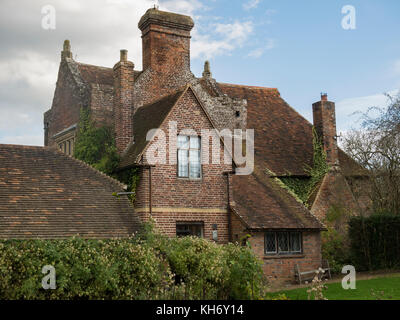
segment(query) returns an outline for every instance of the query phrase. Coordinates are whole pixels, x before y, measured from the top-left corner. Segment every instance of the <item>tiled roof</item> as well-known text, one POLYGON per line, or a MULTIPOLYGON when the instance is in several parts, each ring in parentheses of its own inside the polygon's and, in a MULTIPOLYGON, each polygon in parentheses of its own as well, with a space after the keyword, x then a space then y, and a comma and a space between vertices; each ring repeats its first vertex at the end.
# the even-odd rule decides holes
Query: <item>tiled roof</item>
MULTIPOLYGON (((255 130, 255 160, 258 166, 269 169, 278 176, 293 175, 301 176, 308 175, 305 169, 312 165, 313 160, 312 129, 312 125, 282 99, 277 89, 272 88, 256 87, 219 83, 218 85, 222 92, 233 98, 247 99, 247 128, 251 128, 255 130)), ((341 167, 346 174, 357 174, 362 170, 358 164, 340 149, 339 151, 339 159, 341 167)))
POLYGON ((179 90, 158 100, 148 105, 140 107, 135 113, 133 117, 133 131, 134 143, 129 146, 127 150, 123 155, 121 160, 120 167, 121 168, 127 167, 136 163, 139 161, 138 157, 144 149, 148 143, 146 139, 147 132, 150 130, 159 128, 163 121, 185 90, 179 90))
POLYGON ((265 170, 256 167, 253 174, 244 176, 234 175, 232 184, 234 205, 233 208, 246 224, 249 229, 322 229, 325 227, 310 212, 307 208, 277 182, 266 174, 265 170))
POLYGON ((77 235, 84 237, 99 237, 104 238, 129 236, 139 228, 139 222, 133 213, 133 208, 129 200, 124 195, 119 198, 114 197, 111 193, 123 191, 124 185, 81 162, 49 148, 14 145, 0 145, 0 238, 62 238, 77 235))
MULTIPOLYGON (((75 62, 78 66, 82 78, 86 83, 93 84, 114 85, 113 70, 112 68, 105 67, 86 64, 75 62)), ((134 71, 134 75, 135 81, 141 73, 141 71, 134 71)))
POLYGON ((92 65, 85 64, 81 63, 77 63, 80 73, 84 81, 88 83, 101 84, 109 85, 113 85, 114 82, 113 77, 113 69, 111 68, 103 67, 92 65))

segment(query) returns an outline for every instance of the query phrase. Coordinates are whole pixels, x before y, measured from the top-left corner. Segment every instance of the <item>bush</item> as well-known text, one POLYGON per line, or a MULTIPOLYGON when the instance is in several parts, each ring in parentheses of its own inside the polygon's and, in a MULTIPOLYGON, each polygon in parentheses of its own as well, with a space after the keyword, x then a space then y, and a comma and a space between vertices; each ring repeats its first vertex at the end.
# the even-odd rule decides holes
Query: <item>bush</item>
POLYGON ((152 226, 148 225, 149 228, 144 236, 144 241, 157 250, 167 261, 174 276, 175 284, 185 286, 185 299, 258 299, 263 296, 266 283, 260 261, 256 257, 250 248, 233 244, 219 245, 201 238, 194 237, 174 238, 171 239, 155 234, 151 231, 152 226))
POLYGON ((168 270, 154 251, 149 247, 134 243, 131 239, 121 240, 86 240, 78 238, 72 238, 67 240, 20 240, 4 241, 0 243, 0 271, 2 280, 0 284, 0 299, 136 299, 140 298, 147 299, 157 295, 160 283, 167 282, 169 278, 168 270), (41 272, 43 265, 51 265, 55 267, 57 288, 53 290, 44 290, 40 284, 44 276, 41 272))
POLYGON ((349 223, 349 234, 351 242, 351 252, 353 264, 356 266, 357 270, 395 269, 400 267, 400 215, 395 215, 387 213, 375 214, 367 218, 361 217, 352 217, 349 223))
POLYGON ((264 284, 262 271, 259 263, 249 248, 232 245, 218 245, 203 239, 190 237, 170 239, 155 233, 149 228, 143 234, 128 239, 108 240, 87 240, 79 238, 73 238, 65 240, 0 240, 0 299, 217 299, 255 299, 261 296, 264 284), (43 290, 41 282, 44 275, 41 271, 44 265, 53 265, 56 271, 56 289, 43 290))

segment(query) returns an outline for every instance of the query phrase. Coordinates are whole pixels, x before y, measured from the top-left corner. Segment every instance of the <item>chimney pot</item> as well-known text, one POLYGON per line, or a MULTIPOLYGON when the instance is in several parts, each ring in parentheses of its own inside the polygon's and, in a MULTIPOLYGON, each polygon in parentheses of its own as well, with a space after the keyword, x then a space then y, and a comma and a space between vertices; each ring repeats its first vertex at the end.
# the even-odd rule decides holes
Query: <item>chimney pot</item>
POLYGON ((72 55, 70 42, 69 40, 65 40, 63 44, 63 51, 61 53, 61 57, 63 61, 65 58, 69 58, 72 59, 72 55))
POLYGON ((202 73, 203 78, 211 78, 212 75, 210 69, 210 64, 208 60, 207 61, 206 60, 204 64, 204 68, 203 75, 202 73))
POLYGON ((128 51, 125 49, 121 49, 120 52, 120 60, 121 62, 125 62, 127 61, 127 57, 128 51))
POLYGON ((321 93, 321 101, 328 101, 328 97, 327 93, 321 93))

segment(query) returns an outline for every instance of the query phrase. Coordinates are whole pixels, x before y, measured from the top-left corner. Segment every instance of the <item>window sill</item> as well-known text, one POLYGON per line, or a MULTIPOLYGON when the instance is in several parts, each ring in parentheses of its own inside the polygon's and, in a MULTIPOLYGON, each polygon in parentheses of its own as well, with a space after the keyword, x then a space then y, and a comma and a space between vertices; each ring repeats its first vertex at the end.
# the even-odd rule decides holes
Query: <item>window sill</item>
POLYGON ((263 259, 265 260, 276 259, 293 259, 304 258, 305 256, 305 254, 289 254, 287 255, 264 255, 263 259))
POLYGON ((191 178, 181 177, 177 177, 178 180, 184 181, 197 182, 201 182, 202 180, 202 178, 191 178))

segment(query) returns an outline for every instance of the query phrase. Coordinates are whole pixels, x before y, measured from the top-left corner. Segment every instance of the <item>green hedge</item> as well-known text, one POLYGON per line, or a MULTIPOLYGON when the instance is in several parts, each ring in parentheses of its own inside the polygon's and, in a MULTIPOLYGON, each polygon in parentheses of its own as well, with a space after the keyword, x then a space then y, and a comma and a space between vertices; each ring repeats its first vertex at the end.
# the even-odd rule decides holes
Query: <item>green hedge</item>
POLYGON ((249 248, 232 245, 217 245, 204 239, 194 238, 169 239, 152 233, 121 240, 85 240, 77 237, 65 240, 12 240, 0 241, 0 299, 248 299, 261 297, 263 293, 264 281, 260 264, 249 248), (53 265, 56 271, 56 289, 43 290, 41 282, 44 275, 41 271, 44 265, 53 265))
POLYGON ((351 243, 351 254, 353 263, 359 271, 366 270, 391 269, 400 268, 400 215, 384 214, 376 214, 366 218, 358 217, 352 217, 349 222, 349 235, 351 243))

